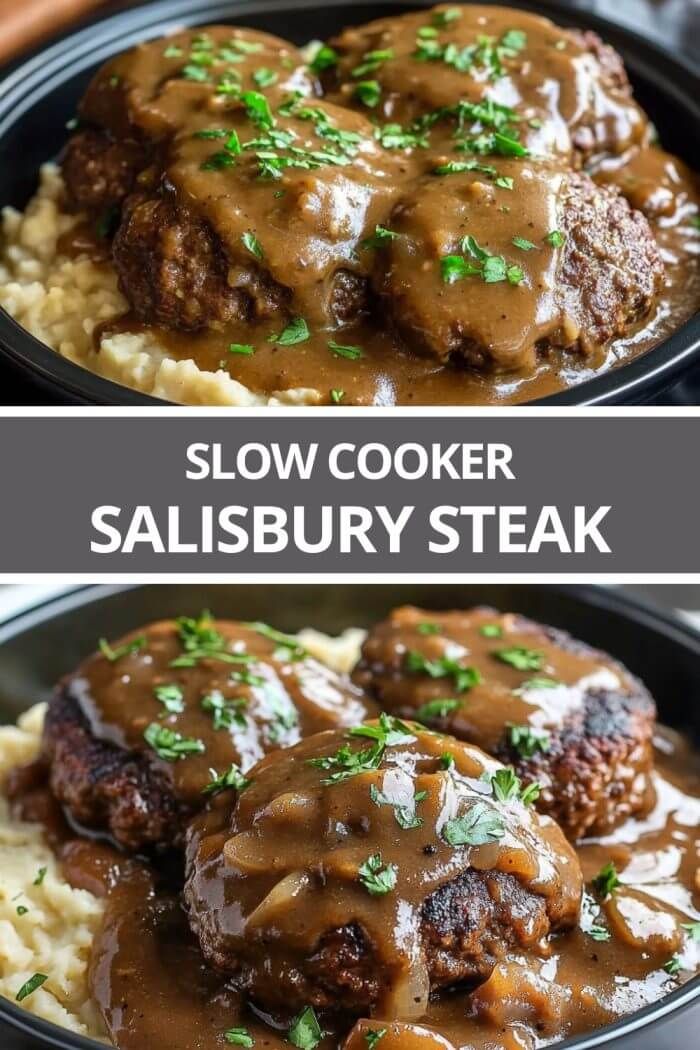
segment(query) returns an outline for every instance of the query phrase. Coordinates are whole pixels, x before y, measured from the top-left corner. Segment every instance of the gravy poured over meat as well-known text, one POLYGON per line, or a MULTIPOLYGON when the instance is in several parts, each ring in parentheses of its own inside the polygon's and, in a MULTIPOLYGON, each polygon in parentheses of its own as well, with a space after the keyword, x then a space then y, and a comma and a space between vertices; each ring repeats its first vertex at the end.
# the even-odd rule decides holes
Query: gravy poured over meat
MULTIPOLYGON (((292 45, 266 34, 216 25, 138 46, 99 71, 80 106, 81 127, 68 146, 62 167, 71 204, 101 222, 131 313, 107 326, 110 331, 154 330, 175 358, 192 358, 207 371, 222 369, 257 393, 279 395, 295 388, 312 401, 352 404, 460 404, 523 401, 567 387, 651 347, 695 312, 700 295, 697 181, 691 172, 650 144, 649 122, 633 98, 620 57, 591 33, 564 31, 539 16, 505 8, 470 5, 409 14, 349 29, 321 49, 309 64, 292 45)), ((85 250, 81 236, 63 250, 85 250)))
POLYGON ((91 954, 90 985, 112 1040, 120 1050, 196 1050, 231 1044, 280 1050, 290 1044, 330 1050, 382 1050, 530 1050, 614 1021, 664 996, 700 969, 700 780, 696 755, 680 735, 654 726, 654 704, 642 685, 620 663, 554 629, 484 608, 447 614, 400 608, 370 632, 354 677, 358 685, 346 684, 330 730, 304 718, 311 687, 295 693, 305 675, 323 678, 295 640, 262 625, 231 624, 203 619, 153 625, 110 645, 66 679, 50 703, 45 753, 35 766, 15 772, 6 789, 21 817, 41 822, 70 882, 106 897, 105 916, 91 954), (124 840, 119 851, 108 840, 121 826, 103 809, 88 833, 69 793, 57 804, 70 779, 85 779, 102 743, 140 762, 143 730, 154 718, 164 727, 178 714, 181 743, 197 732, 207 751, 187 750, 173 763, 157 756, 171 797, 191 803, 148 858, 124 840), (252 677, 280 674, 301 715, 298 734, 238 776, 211 781, 205 763, 231 762, 232 736, 204 723, 201 698, 217 687, 233 705, 241 667, 252 677), (65 730, 73 755, 55 749, 67 685, 82 700, 83 738, 65 730), (390 712, 373 721, 338 720, 338 711, 372 711, 364 687, 390 712), (506 765, 456 736, 479 743, 510 764, 506 765), (184 883, 179 847, 187 829, 184 883), (549 814, 561 820, 572 844, 549 814))

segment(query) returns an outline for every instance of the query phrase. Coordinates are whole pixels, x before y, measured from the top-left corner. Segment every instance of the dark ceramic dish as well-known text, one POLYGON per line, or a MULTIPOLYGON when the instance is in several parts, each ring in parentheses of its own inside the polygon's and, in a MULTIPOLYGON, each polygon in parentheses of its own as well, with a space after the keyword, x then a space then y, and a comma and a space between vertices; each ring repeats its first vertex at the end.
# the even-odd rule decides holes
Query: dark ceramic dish
MULTIPOLYGON (((617 593, 596 588, 495 585, 386 585, 368 586, 280 585, 273 587, 249 586, 182 585, 86 588, 22 614, 0 628, 0 721, 14 721, 22 710, 50 693, 53 683, 93 649, 97 636, 116 637, 142 622, 210 608, 220 617, 271 620, 282 630, 293 631, 307 624, 335 634, 350 625, 367 626, 384 616, 392 606, 410 601, 428 608, 444 609, 483 603, 517 611, 568 630, 593 645, 607 649, 647 682, 659 705, 661 721, 689 733, 700 748, 700 706, 695 701, 700 692, 700 634, 652 608, 617 593)), ((560 1050, 590 1050, 608 1045, 617 1050, 669 1050, 696 1045, 700 1021, 700 975, 660 1001, 611 1026, 557 1045, 560 1050)), ((97 1050, 99 1044, 35 1018, 0 996, 0 1046, 5 1050, 38 1050, 49 1046, 67 1050, 97 1050)))
MULTIPOLYGON (((254 26, 301 43, 327 37, 346 25, 429 4, 422 0, 385 0, 381 3, 348 3, 344 0, 222 0, 165 0, 100 20, 38 53, 8 74, 0 85, 0 203, 23 207, 36 188, 39 165, 59 152, 66 138, 65 123, 73 116, 77 102, 96 68, 110 57, 144 39, 155 37, 182 25, 228 22, 254 26)), ((563 25, 581 25, 594 29, 619 50, 627 64, 638 98, 660 130, 667 148, 690 160, 700 155, 700 104, 695 73, 678 59, 630 31, 554 0, 512 0, 513 5, 544 13, 563 25)), ((660 396, 700 358, 700 316, 696 316, 661 344, 632 362, 574 387, 531 404, 561 405, 642 404, 660 396)), ((26 332, 4 312, 0 310, 0 352, 41 390, 62 403, 148 406, 164 403, 100 377, 59 356, 26 332)))

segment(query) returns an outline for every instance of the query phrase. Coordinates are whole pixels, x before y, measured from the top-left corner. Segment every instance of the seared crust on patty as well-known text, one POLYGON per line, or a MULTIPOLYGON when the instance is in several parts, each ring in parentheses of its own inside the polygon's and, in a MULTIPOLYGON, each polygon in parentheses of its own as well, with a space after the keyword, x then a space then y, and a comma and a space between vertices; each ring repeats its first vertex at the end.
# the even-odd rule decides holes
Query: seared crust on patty
POLYGON ((626 818, 645 809, 649 798, 649 776, 653 765, 652 738, 656 713, 654 701, 642 683, 612 658, 571 637, 568 633, 541 625, 518 615, 501 615, 487 607, 464 612, 435 613, 407 608, 396 610, 369 633, 352 678, 387 710, 401 718, 418 718, 432 727, 477 744, 511 766, 524 783, 539 782, 542 790, 536 808, 556 819, 571 839, 607 832, 626 818), (464 651, 454 659, 477 670, 482 680, 465 692, 458 708, 441 710, 427 706, 434 698, 460 696, 448 678, 430 676, 407 667, 407 654, 418 650, 434 665, 452 645, 464 651), (494 654, 508 646, 546 654, 538 670, 519 670, 503 662, 494 654), (513 726, 534 732, 533 743, 514 743, 513 726), (423 623, 435 624, 435 634, 425 636, 420 633, 423 623), (486 624, 502 632, 489 638, 480 632, 486 624))
POLYGON ((180 843, 190 813, 187 807, 177 802, 167 779, 150 761, 147 753, 128 751, 96 738, 78 704, 64 686, 60 686, 48 706, 44 730, 43 750, 49 765, 51 791, 68 810, 73 820, 92 830, 105 831, 124 849, 133 851, 155 847, 169 848, 180 843))
MULTIPOLYGON (((537 806, 556 820, 573 840, 588 834, 605 834, 629 817, 644 810, 649 800, 649 776, 653 767, 653 735, 656 713, 654 701, 641 682, 633 679, 633 693, 596 689, 586 690, 580 710, 572 713, 561 730, 550 735, 548 750, 524 759, 506 739, 496 751, 496 756, 506 763, 512 764, 525 783, 536 781, 543 786, 537 806)), ((594 653, 563 631, 547 627, 548 636, 565 650, 594 653)))
MULTIPOLYGON (((497 962, 507 950, 532 948, 546 937, 552 927, 545 901, 523 887, 515 877, 502 873, 467 871, 426 898, 421 915, 421 935, 425 948, 431 987, 434 993, 455 986, 475 986, 488 978, 497 962)), ((235 975, 235 984, 254 998, 283 1009, 289 1008, 291 995, 296 1006, 313 1005, 315 1009, 359 1013, 375 1006, 384 992, 381 960, 361 928, 355 923, 326 932, 311 955, 289 953, 285 965, 292 985, 274 987, 261 969, 261 960, 256 954, 251 958, 241 957, 235 975)), ((210 962, 224 971, 231 971, 232 959, 207 943, 206 950, 210 962)))

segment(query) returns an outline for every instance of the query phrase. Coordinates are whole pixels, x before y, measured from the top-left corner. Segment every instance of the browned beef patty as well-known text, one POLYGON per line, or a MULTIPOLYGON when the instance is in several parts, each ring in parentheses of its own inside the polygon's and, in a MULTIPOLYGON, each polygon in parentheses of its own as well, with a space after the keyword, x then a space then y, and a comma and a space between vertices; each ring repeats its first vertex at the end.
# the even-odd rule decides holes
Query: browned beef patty
POLYGON ((126 139, 114 140, 106 133, 99 130, 85 129, 75 134, 69 141, 62 159, 62 170, 70 203, 75 209, 94 214, 100 214, 120 207, 125 199, 132 191, 138 175, 147 166, 147 150, 135 141, 126 139))
POLYGON ((439 158, 434 174, 410 189, 396 207, 388 224, 395 235, 378 255, 374 283, 397 327, 412 346, 443 361, 462 359, 473 368, 500 372, 534 368, 541 353, 564 348, 594 360, 611 340, 623 335, 652 309, 663 283, 662 259, 648 223, 615 189, 598 187, 586 174, 526 160, 500 160, 447 174, 444 158, 439 158), (503 188, 502 179, 509 180, 510 189, 503 188))
POLYGON ((430 995, 456 985, 472 986, 486 980, 506 949, 538 950, 551 932, 575 924, 580 903, 581 875, 576 857, 555 822, 539 816, 515 794, 499 802, 491 778, 507 772, 477 748, 385 716, 379 723, 316 735, 250 771, 250 784, 235 800, 222 796, 189 828, 185 903, 206 959, 255 1000, 269 1009, 296 1010, 305 1005, 354 1014, 375 1010, 378 1016, 421 1016, 430 995))
POLYGON ((267 752, 295 744, 303 735, 371 716, 377 708, 345 678, 316 661, 291 639, 261 625, 184 618, 150 625, 89 657, 58 685, 48 707, 43 744, 53 792, 75 822, 110 836, 126 850, 165 850, 182 845, 187 820, 206 804, 215 777, 228 777, 227 784, 240 784, 246 771, 267 752))
POLYGON ((607 832, 624 819, 644 809, 648 802, 655 706, 645 687, 616 661, 559 631, 516 616, 487 609, 440 613, 402 607, 370 631, 353 678, 387 710, 402 718, 413 718, 474 743, 511 766, 526 784, 537 780, 542 789, 535 806, 556 819, 571 839, 607 832))
POLYGON ((167 194, 151 196, 135 196, 129 199, 113 244, 113 258, 121 289, 136 316, 143 321, 186 331, 233 321, 247 321, 273 315, 281 309, 287 298, 287 292, 266 277, 252 261, 238 287, 231 287, 228 281, 228 261, 216 237, 206 223, 178 204, 167 194))

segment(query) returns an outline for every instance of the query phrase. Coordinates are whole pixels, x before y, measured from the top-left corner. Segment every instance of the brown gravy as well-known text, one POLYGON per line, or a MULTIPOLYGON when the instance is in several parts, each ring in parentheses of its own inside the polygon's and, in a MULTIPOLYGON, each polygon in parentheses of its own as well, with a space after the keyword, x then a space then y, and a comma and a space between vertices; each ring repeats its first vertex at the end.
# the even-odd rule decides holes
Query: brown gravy
MULTIPOLYGON (((188 332, 158 326, 152 331, 175 359, 192 359, 206 371, 223 371, 258 394, 281 394, 293 388, 311 391, 311 401, 352 405, 503 404, 522 402, 564 390, 642 354, 676 330, 696 311, 700 297, 697 179, 679 161, 648 145, 647 119, 613 74, 602 76, 581 35, 561 30, 545 19, 521 11, 472 5, 451 22, 425 11, 348 30, 334 42, 340 49, 337 83, 331 78, 322 99, 311 97, 321 89, 291 45, 251 31, 235 31, 262 51, 213 64, 198 82, 180 79, 182 63, 200 47, 220 48, 232 34, 226 27, 210 27, 207 45, 192 43, 192 33, 137 48, 107 65, 90 87, 81 111, 88 119, 123 135, 125 119, 144 139, 168 143, 163 177, 168 196, 215 230, 228 258, 228 283, 257 295, 254 319, 188 332), (623 338, 597 344, 557 298, 558 249, 542 248, 544 232, 556 221, 557 190, 532 188, 527 165, 540 174, 582 165, 601 183, 614 183, 649 219, 666 261, 665 283, 650 314, 623 338), (464 314, 483 360, 468 364, 423 353, 394 330, 380 301, 357 322, 339 326, 332 307, 332 285, 340 272, 367 281, 385 248, 363 246, 376 227, 395 222, 394 206, 423 179, 437 187, 437 203, 428 205, 428 234, 421 257, 406 267, 419 302, 440 305, 465 296, 464 314), (519 265, 524 275, 518 286, 471 277, 450 287, 441 282, 437 258, 456 249, 441 242, 457 236, 440 210, 463 175, 435 176, 436 165, 466 158, 494 173, 472 175, 477 193, 493 199, 493 208, 471 207, 468 232, 490 252, 519 265), (460 99, 477 106, 487 101, 517 112, 517 135, 533 156, 529 159, 460 151, 453 116, 425 127, 420 147, 386 148, 374 138, 376 124, 400 122, 403 127, 460 99), (252 121, 235 98, 215 94, 215 80, 230 75, 249 91, 262 64, 277 81, 257 94, 267 99, 274 134, 291 136, 298 157, 331 147, 319 127, 331 125, 335 134, 355 136, 351 162, 327 163, 309 171, 289 166, 275 178, 260 176, 251 136, 265 137, 269 129, 252 121), (464 48, 478 39, 504 40, 515 27, 528 39, 524 52, 503 59, 505 67, 495 80, 477 62, 468 76, 442 61, 415 61, 417 38, 464 48), (353 65, 358 51, 393 56, 375 61, 369 74, 381 88, 381 104, 372 108, 357 103, 353 65), (310 337, 291 346, 274 342, 293 315, 307 320, 310 337), (236 134, 244 149, 225 166, 210 163, 222 154, 221 129, 236 134), (291 297, 283 310, 264 298, 266 274, 291 297), (259 267, 241 245, 250 231, 259 239, 259 267), (533 239, 539 249, 518 251, 511 242, 514 235, 533 239), (555 347, 578 344, 576 351, 542 350, 550 336, 555 347), (302 94, 301 109, 289 108, 290 89, 302 94), (253 353, 229 352, 231 346, 253 347, 253 353)), ((142 331, 150 327, 129 316, 98 328, 95 341, 113 332, 142 331)), ((67 252, 93 251, 81 233, 60 246, 67 252)), ((482 134, 485 128, 469 119, 463 135, 482 134)), ((445 328, 458 316, 446 309, 445 328)), ((275 145, 276 160, 288 147, 275 145)))
MULTIPOLYGON (((426 1016, 416 1023, 360 1021, 353 1027, 324 1016, 322 1050, 366 1050, 365 1033, 386 1028, 386 1050, 529 1050, 612 1022, 663 997, 700 969, 700 943, 683 933, 680 923, 700 922, 700 769, 690 745, 676 732, 660 728, 657 737, 654 801, 644 818, 627 822, 607 837, 582 842, 576 849, 587 882, 611 859, 621 874, 622 888, 602 905, 586 893, 579 928, 554 938, 544 956, 509 954, 483 986, 470 994, 457 992, 430 1003, 426 1016), (613 933, 608 941, 594 940, 589 931, 601 923, 613 933), (680 972, 671 975, 663 968, 673 958, 680 960, 680 972)), ((14 776, 7 789, 22 817, 43 822, 71 883, 107 897, 105 917, 93 949, 89 984, 118 1050, 202 1050, 225 1045, 224 1032, 242 1026, 266 1050, 288 1048, 286 1033, 290 1018, 268 1016, 243 1003, 235 991, 205 966, 173 887, 173 877, 123 857, 107 845, 77 838, 62 818, 43 783, 40 764, 14 776)))

